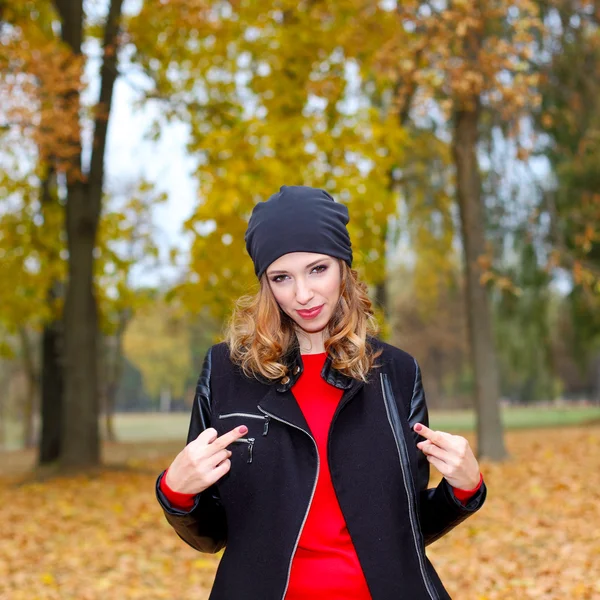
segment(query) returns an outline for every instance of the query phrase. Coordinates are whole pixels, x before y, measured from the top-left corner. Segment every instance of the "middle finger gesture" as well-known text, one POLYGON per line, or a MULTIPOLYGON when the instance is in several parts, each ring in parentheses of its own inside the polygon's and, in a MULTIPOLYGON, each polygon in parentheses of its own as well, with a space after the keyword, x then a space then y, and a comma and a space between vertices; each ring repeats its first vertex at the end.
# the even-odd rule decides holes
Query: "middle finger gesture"
POLYGON ((478 462, 473 453, 468 441, 463 437, 440 431, 435 431, 418 422, 413 428, 417 433, 426 439, 418 443, 417 447, 424 453, 430 463, 436 467, 452 487, 459 489, 468 490, 476 488, 480 479, 480 471, 478 462))

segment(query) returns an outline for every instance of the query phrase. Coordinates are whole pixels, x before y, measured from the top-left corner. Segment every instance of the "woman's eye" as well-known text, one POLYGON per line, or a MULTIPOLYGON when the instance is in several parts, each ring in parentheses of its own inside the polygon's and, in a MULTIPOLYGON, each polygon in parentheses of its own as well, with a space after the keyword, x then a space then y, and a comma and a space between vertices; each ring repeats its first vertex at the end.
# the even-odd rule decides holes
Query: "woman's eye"
MULTIPOLYGON (((312 270, 312 272, 322 273, 327 270, 328 266, 329 265, 316 265, 312 270)), ((271 281, 275 283, 279 283, 283 281, 287 276, 288 275, 277 275, 272 278, 271 281)))

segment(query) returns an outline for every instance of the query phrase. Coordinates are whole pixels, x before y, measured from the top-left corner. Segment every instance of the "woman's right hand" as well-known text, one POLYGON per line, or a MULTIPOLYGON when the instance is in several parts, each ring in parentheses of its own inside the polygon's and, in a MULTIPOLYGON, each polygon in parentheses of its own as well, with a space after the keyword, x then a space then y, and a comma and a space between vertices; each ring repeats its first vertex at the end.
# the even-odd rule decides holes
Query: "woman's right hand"
POLYGON ((217 438, 218 432, 213 428, 208 428, 182 450, 173 461, 166 474, 166 483, 170 489, 176 492, 188 494, 196 494, 200 493, 215 483, 229 471, 231 464, 229 459, 231 452, 227 448, 231 443, 244 436, 248 430, 243 424, 217 438))

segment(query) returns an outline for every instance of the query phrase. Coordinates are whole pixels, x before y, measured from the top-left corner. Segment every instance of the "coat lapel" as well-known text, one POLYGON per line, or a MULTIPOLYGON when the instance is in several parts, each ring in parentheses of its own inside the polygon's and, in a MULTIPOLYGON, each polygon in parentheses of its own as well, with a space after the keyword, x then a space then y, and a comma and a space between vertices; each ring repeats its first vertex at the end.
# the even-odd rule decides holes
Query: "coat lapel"
POLYGON ((265 395, 258 403, 258 408, 262 411, 276 419, 302 430, 311 435, 309 427, 299 406, 292 392, 288 389, 282 392, 277 390, 277 385, 271 385, 269 390, 265 395))
MULTIPOLYGON (((283 391, 279 391, 276 384, 270 386, 269 390, 258 403, 258 409, 269 415, 294 427, 301 429, 310 435, 312 434, 300 407, 292 392, 289 388, 283 391)), ((363 388, 364 384, 362 381, 350 380, 348 387, 345 389, 335 413, 334 420, 342 408, 363 388)))

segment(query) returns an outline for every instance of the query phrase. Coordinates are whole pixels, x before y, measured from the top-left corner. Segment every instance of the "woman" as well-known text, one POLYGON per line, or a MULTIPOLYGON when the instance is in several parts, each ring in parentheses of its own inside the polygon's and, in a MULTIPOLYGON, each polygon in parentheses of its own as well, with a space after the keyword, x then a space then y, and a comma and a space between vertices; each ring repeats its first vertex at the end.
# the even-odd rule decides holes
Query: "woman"
POLYGON ((227 342, 215 345, 208 351, 197 387, 187 445, 157 481, 157 495, 168 521, 183 540, 201 552, 216 552, 225 547, 210 598, 214 600, 299 600, 304 598, 335 600, 434 600, 450 598, 423 549, 482 507, 487 492, 475 458, 465 438, 430 429, 419 367, 410 355, 375 338, 376 327, 366 289, 353 272, 347 208, 322 190, 301 186, 283 186, 277 194, 254 208, 246 234, 246 244, 261 286, 255 297, 240 299, 229 326, 227 342), (445 476, 435 489, 427 489, 430 462, 445 476))

